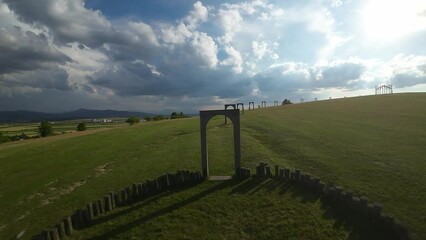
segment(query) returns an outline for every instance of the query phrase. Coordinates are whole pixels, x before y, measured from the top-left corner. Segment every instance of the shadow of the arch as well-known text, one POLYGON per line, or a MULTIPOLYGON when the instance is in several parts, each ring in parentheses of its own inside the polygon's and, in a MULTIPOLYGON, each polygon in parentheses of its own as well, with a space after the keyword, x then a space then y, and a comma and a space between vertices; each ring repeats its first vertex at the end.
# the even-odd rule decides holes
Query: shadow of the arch
MULTIPOLYGON (((121 234, 126 232, 151 220, 186 206, 190 204, 201 200, 205 197, 215 192, 225 188, 230 187, 237 184, 243 180, 235 179, 237 180, 224 181, 219 184, 205 190, 188 198, 178 202, 176 202, 166 207, 149 214, 129 223, 126 223, 120 226, 116 227, 109 231, 97 236, 89 238, 87 239, 94 240, 100 240, 112 238, 116 237, 121 234)), ((188 189, 196 185, 191 186, 183 187, 150 198, 143 202, 134 205, 129 208, 116 213, 111 214, 102 218, 98 219, 93 222, 92 226, 104 223, 112 220, 116 218, 122 217, 134 211, 139 210, 144 207, 148 204, 156 201, 162 198, 188 189)))
MULTIPOLYGON (((376 229, 356 217, 352 217, 340 209, 329 205, 326 200, 318 195, 300 188, 289 181, 284 181, 267 178, 250 178, 245 180, 235 179, 228 181, 224 181, 205 190, 180 201, 178 201, 158 210, 141 217, 133 221, 125 223, 119 226, 114 225, 112 229, 99 235, 87 239, 93 240, 114 238, 132 229, 143 225, 151 220, 165 215, 189 205, 195 202, 201 201, 208 196, 226 188, 230 188, 228 195, 248 195, 255 198, 255 194, 261 191, 266 194, 273 194, 273 192, 282 195, 287 195, 298 200, 303 203, 320 201, 321 207, 323 213, 321 217, 328 220, 334 220, 333 228, 338 229, 343 229, 349 233, 349 239, 392 239, 392 237, 379 229, 376 229)), ((142 202, 135 204, 130 207, 95 220, 91 226, 94 226, 108 222, 139 210, 161 199, 199 185, 190 185, 188 186, 179 188, 149 198, 142 202)))

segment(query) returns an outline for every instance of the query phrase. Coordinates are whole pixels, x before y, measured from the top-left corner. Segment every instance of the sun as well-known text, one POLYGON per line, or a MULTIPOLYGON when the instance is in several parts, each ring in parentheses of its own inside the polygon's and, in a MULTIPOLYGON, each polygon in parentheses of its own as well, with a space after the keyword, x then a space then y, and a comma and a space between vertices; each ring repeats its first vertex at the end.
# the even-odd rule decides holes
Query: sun
POLYGON ((366 4, 361 13, 362 23, 362 27, 366 38, 372 40, 396 40, 414 32, 422 31, 426 31, 426 0, 369 0, 366 4))

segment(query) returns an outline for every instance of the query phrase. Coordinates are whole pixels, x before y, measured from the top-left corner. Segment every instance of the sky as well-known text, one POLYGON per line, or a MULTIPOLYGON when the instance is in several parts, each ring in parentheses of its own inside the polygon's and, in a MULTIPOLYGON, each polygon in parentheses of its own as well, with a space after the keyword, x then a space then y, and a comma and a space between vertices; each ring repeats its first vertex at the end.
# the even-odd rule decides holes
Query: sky
POLYGON ((297 103, 302 98, 307 101, 374 94, 375 85, 392 84, 395 92, 426 92, 426 0, 311 0, 271 1, 267 0, 237 1, 209 0, 205 1, 171 0, 144 1, 140 0, 0 0, 0 111, 27 110, 50 112, 63 112, 81 108, 126 110, 159 113, 178 111, 194 113, 202 109, 222 109, 224 104, 267 101, 268 105, 288 99, 297 103))

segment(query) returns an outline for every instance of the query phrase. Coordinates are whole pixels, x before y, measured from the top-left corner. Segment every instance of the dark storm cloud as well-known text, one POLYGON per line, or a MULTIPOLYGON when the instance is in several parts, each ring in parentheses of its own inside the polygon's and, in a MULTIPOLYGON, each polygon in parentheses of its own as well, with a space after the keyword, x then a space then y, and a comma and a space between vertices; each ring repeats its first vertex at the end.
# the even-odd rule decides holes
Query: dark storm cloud
POLYGON ((0 32, 0 74, 11 73, 19 71, 28 71, 41 68, 45 69, 57 64, 63 64, 71 59, 62 53, 51 47, 49 45, 45 35, 41 33, 37 34, 29 31, 23 32, 19 29, 10 30, 2 29, 0 32))
POLYGON ((322 76, 319 80, 315 81, 315 86, 321 88, 335 87, 340 88, 348 88, 352 90, 355 90, 357 86, 349 81, 360 79, 361 74, 366 70, 364 66, 360 64, 348 62, 338 64, 334 65, 325 67, 322 71, 322 76))
POLYGON ((257 82, 260 90, 267 92, 292 91, 305 90, 315 90, 321 88, 342 88, 352 90, 359 89, 364 83, 360 80, 361 74, 365 71, 365 67, 361 64, 348 62, 334 63, 330 64, 330 65, 310 67, 302 63, 287 62, 282 64, 276 65, 254 76, 255 81, 257 82))
POLYGON ((426 84, 426 74, 421 75, 417 74, 414 72, 407 72, 403 73, 399 73, 390 78, 390 82, 394 85, 394 87, 400 88, 413 86, 419 84, 426 84))
POLYGON ((6 75, 0 75, 0 87, 3 83, 7 83, 7 87, 28 87, 40 89, 53 89, 65 91, 72 90, 68 82, 68 74, 65 70, 55 66, 46 69, 38 69, 30 71, 26 71, 8 74, 6 75))
POLYGON ((195 97, 214 96, 228 97, 237 96, 241 96, 251 91, 251 83, 249 79, 241 80, 236 79, 233 75, 228 72, 215 69, 207 70, 203 68, 197 67, 188 62, 182 62, 168 65, 167 63, 158 69, 140 62, 123 62, 122 64, 114 66, 102 71, 98 71, 94 76, 88 79, 92 84, 113 90, 117 94, 123 96, 151 95, 176 97, 187 96, 195 97), (161 73, 163 70, 165 74, 161 73))
POLYGON ((102 45, 106 39, 113 39, 116 37, 113 29, 109 21, 103 17, 99 11, 93 11, 89 10, 84 7, 84 1, 80 0, 69 1, 63 0, 40 0, 36 1, 16 0, 4 0, 11 10, 17 14, 20 20, 40 28, 48 27, 54 36, 55 42, 65 43, 77 41, 93 47, 102 45))

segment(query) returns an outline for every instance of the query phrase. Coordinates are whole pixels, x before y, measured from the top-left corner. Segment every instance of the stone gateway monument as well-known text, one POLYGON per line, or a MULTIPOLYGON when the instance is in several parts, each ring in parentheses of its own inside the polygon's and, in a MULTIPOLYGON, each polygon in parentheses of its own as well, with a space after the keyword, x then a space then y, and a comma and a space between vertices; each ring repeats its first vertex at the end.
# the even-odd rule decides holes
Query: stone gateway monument
POLYGON ((200 116, 200 122, 201 144, 201 157, 202 175, 205 180, 209 179, 208 157, 207 142, 206 128, 209 121, 212 117, 219 115, 223 115, 231 120, 233 126, 234 148, 235 177, 240 177, 241 167, 240 142, 240 114, 239 109, 233 109, 231 110, 213 110, 201 111, 199 112, 200 116))

